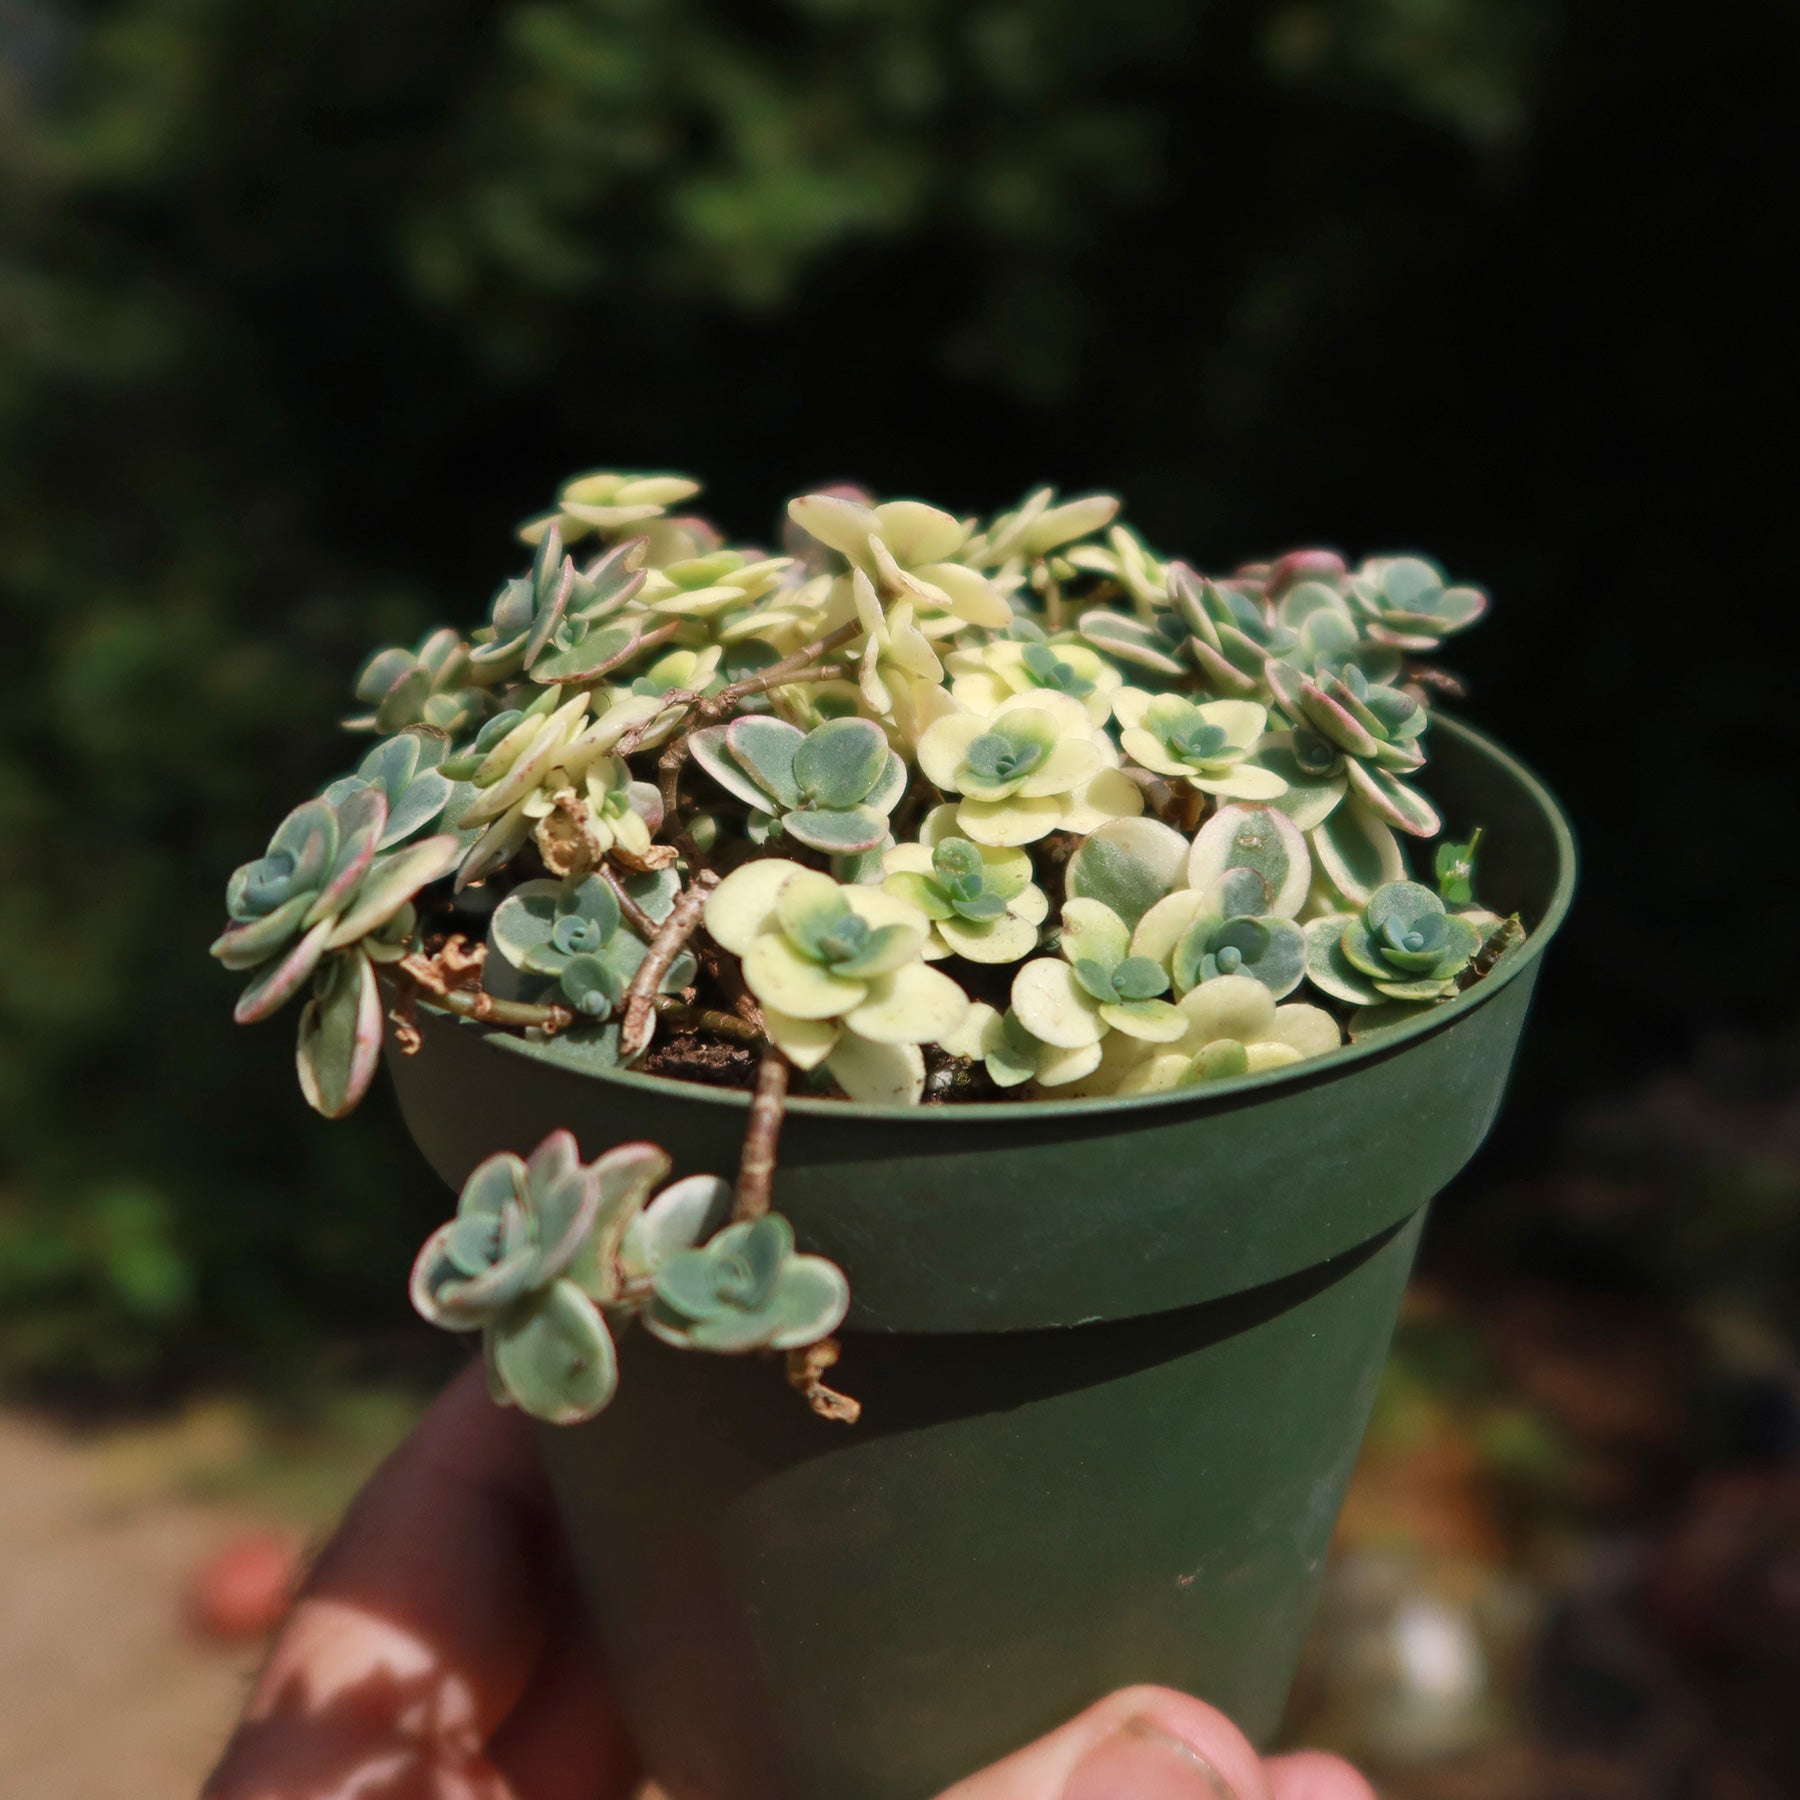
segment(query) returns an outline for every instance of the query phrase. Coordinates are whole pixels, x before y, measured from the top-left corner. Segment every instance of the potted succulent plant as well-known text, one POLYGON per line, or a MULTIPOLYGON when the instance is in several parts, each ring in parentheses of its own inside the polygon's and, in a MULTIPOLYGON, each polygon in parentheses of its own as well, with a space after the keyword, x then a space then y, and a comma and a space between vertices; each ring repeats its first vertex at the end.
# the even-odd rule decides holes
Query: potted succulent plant
POLYGON ((917 1800, 1114 1684, 1154 1680, 1198 1690, 1264 1733, 1277 1717, 1428 1202, 1481 1142, 1498 1105, 1543 948, 1569 902, 1573 848, 1555 803, 1503 750, 1432 708, 1455 683, 1429 660, 1486 605, 1423 559, 1300 552, 1213 579, 1151 553, 1103 495, 1059 502, 1047 488, 990 522, 838 488, 793 500, 779 553, 733 545, 683 507, 697 487, 673 475, 581 476, 522 535, 535 551, 477 628, 379 652, 361 673, 352 728, 374 739, 355 771, 297 808, 231 884, 218 959, 249 976, 237 1017, 256 1021, 298 995, 300 1084, 318 1112, 348 1112, 387 1055, 409 1128, 461 1198, 413 1268, 413 1301, 433 1324, 480 1335, 494 1396, 536 1415, 589 1597, 651 1770, 677 1800, 917 1800))

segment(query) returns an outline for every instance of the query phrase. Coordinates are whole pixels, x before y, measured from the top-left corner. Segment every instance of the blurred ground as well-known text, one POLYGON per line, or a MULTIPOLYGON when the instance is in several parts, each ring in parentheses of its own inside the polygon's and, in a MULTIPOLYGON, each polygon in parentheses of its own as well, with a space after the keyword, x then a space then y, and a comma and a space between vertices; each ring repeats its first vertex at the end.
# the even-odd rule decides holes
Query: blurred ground
POLYGON ((245 1509, 147 1490, 121 1491, 106 1446, 80 1445, 48 1426, 9 1416, 0 1419, 0 1728, 0 1787, 23 1800, 193 1800, 200 1774, 221 1741, 257 1652, 254 1645, 225 1648, 204 1643, 182 1626, 181 1596, 193 1569, 254 1522, 245 1509))

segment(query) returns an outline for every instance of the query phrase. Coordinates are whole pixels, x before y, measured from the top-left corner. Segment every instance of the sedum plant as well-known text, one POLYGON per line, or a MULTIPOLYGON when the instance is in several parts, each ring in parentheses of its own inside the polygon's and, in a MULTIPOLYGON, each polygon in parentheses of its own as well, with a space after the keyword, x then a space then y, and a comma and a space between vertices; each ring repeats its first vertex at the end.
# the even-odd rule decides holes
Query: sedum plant
POLYGON ((792 1229, 778 1213, 722 1224, 731 1190, 715 1176, 692 1176, 651 1195, 670 1170, 669 1155, 651 1143, 627 1143, 584 1165, 572 1134, 557 1130, 526 1160, 505 1152, 479 1163, 462 1188, 455 1217, 428 1238, 414 1265, 410 1287, 415 1308, 429 1321, 451 1331, 480 1331, 492 1397, 549 1422, 568 1425, 593 1416, 609 1403, 619 1382, 615 1334, 639 1317, 652 1334, 677 1347, 716 1352, 802 1347, 829 1336, 849 1309, 849 1285, 835 1264, 795 1251, 792 1229))
POLYGON ((496 1392, 544 1418, 586 1418, 611 1395, 615 1334, 633 1319, 669 1347, 799 1355, 816 1405, 819 1347, 850 1303, 841 1272, 800 1250, 770 1202, 775 1135, 789 1087, 873 1106, 1134 1098, 1280 1072, 1452 1000, 1524 937, 1477 900, 1478 819, 1446 824, 1430 797, 1432 704, 1455 685, 1428 660, 1484 615, 1486 596, 1421 558, 1308 549, 1207 572, 1153 546, 1121 518, 1117 498, 1039 490, 988 518, 840 486, 794 497, 768 546, 734 538, 691 509, 700 486, 683 474, 600 470, 575 477, 519 533, 530 552, 473 623, 378 651, 353 680, 356 765, 280 823, 264 854, 232 875, 216 958, 244 981, 235 1016, 251 1024, 298 1000, 300 1087, 321 1114, 346 1113, 368 1087, 384 1043, 411 1055, 432 1016, 527 1039, 534 1057, 756 1089, 738 1183, 698 1175, 657 1192, 671 1164, 654 1146, 628 1144, 584 1165, 567 1134, 480 1166, 415 1270, 414 1299, 439 1324, 482 1333, 496 1392))

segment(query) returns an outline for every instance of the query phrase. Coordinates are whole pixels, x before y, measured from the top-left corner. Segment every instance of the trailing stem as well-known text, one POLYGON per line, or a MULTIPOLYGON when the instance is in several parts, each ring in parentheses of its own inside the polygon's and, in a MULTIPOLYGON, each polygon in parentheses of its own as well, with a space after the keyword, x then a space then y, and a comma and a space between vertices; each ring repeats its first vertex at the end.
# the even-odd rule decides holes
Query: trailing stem
POLYGON ((733 1216, 738 1222, 759 1219, 770 1210, 773 1178, 776 1166, 778 1140, 784 1117, 789 1081, 789 1064, 772 1044, 765 1049, 757 1071, 736 1185, 733 1216))
POLYGON ((631 894, 623 879, 610 862, 603 860, 599 865, 599 872, 612 891, 623 916, 647 943, 654 938, 660 928, 658 921, 651 917, 631 894))
POLYGON ((675 958, 701 922, 707 900, 720 878, 709 869, 698 869, 658 928, 626 992, 620 1043, 621 1057, 628 1061, 641 1054, 650 1042, 656 1014, 655 997, 675 958))
POLYGON ((571 1009, 560 1005, 543 1005, 499 999, 485 992, 479 985, 452 984, 437 961, 422 954, 412 954, 391 967, 394 974, 408 982, 410 993, 402 997, 403 1007, 422 994, 429 1003, 458 1016, 502 1026, 540 1029, 550 1036, 575 1024, 577 1016, 571 1009))
POLYGON ((833 1367, 840 1360, 841 1348, 837 1338, 826 1338, 813 1345, 788 1352, 788 1379, 817 1415, 832 1422, 854 1424, 860 1419, 862 1407, 859 1401, 826 1385, 822 1379, 823 1372, 833 1367))

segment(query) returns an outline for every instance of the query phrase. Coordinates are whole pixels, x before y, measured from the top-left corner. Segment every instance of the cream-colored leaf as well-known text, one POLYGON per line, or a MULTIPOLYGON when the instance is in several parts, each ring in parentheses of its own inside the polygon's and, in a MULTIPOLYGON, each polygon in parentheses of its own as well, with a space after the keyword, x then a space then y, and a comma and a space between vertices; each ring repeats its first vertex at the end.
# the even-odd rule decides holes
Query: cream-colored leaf
POLYGON ((997 847, 1012 847, 1035 842, 1057 829, 1064 816, 1064 807, 1056 797, 1029 798, 1017 795, 1002 801, 963 800, 956 811, 961 834, 979 844, 997 847))
POLYGON ((801 870, 802 865, 780 857, 748 861, 728 875, 707 901, 704 918, 707 931, 722 948, 743 957, 758 937, 773 927, 777 896, 786 881, 801 870))
POLYGON ((789 517, 815 539, 855 561, 865 558, 870 535, 878 523, 875 513, 868 506, 837 496, 822 494, 811 494, 794 499, 788 506, 789 517))
POLYGON ((765 1005, 762 1010, 769 1038, 798 1069, 805 1070, 816 1068, 833 1050, 843 1035, 841 1026, 837 1020, 798 1019, 765 1005))
POLYGON ((1151 1043, 1176 1043, 1185 1036, 1189 1021, 1176 1005, 1159 999, 1116 1004, 1104 1003, 1099 1008, 1101 1018, 1117 1032, 1151 1043))
POLYGON ((1341 1035, 1336 1020, 1322 1008, 1301 1003, 1278 1006, 1269 1030, 1269 1040, 1290 1046, 1302 1057, 1312 1057, 1324 1054, 1341 1047, 1341 1035))
POLYGON ((1144 715, 1155 696, 1148 692, 1127 685, 1121 687, 1111 695, 1111 705, 1113 716, 1123 728, 1137 728, 1142 726, 1144 715))
POLYGON ((1149 730, 1139 725, 1122 730, 1120 740, 1122 749, 1142 767, 1167 776, 1185 778, 1193 773, 1190 767, 1171 754, 1149 730))
POLYGON ((742 957, 744 981, 759 1001, 799 1019, 830 1019, 844 1016, 863 1002, 869 990, 863 981, 842 979, 796 952, 780 934, 771 931, 756 939, 742 957))
POLYGON ((991 921, 976 923, 953 916, 937 923, 935 930, 952 952, 974 962, 991 965, 1011 963, 1031 954, 1037 948, 1039 935, 1036 924, 1010 912, 991 921))
POLYGON ((1065 737, 1056 743, 1044 764, 1023 779, 1017 791, 1024 798, 1068 793, 1099 770, 1102 760, 1098 748, 1086 738, 1065 737))
POLYGON ((1171 1091, 1181 1085, 1188 1074, 1192 1059, 1187 1053, 1165 1053, 1153 1055, 1131 1068, 1120 1081, 1116 1091, 1122 1095, 1148 1094, 1171 1091))
POLYGON ((883 869, 886 874, 911 873, 929 875, 933 874, 933 862, 930 847, 923 843, 898 843, 883 852, 883 869))
POLYGON ((998 1010, 985 1002, 977 1002, 970 1005, 960 1024, 937 1040, 941 1048, 950 1055, 975 1060, 983 1058, 1004 1039, 1004 1018, 998 1010))
POLYGON ((1093 1070, 1072 1086, 1072 1097, 1091 1097, 1109 1095, 1119 1091, 1121 1084, 1132 1071, 1158 1052, 1153 1045, 1119 1032, 1109 1032, 1100 1048, 1100 1057, 1093 1070))
POLYGON ((1014 916, 1034 926, 1041 925, 1049 913, 1049 898, 1044 890, 1034 885, 1028 885, 1007 901, 1008 911, 1014 916))
POLYGON ((1124 922, 1110 907, 1095 899, 1076 897, 1065 902, 1061 913, 1063 955, 1071 964, 1084 959, 1090 959, 1109 969, 1129 953, 1130 933, 1124 922))
POLYGON ((1063 1048, 1075 1048, 1098 1043, 1106 1033, 1097 1003, 1078 985, 1068 964, 1057 958, 1041 958, 1025 964, 1014 977, 1011 992, 1012 1009, 1029 1032, 1047 1044, 1063 1048))
POLYGON ((949 610, 960 623, 991 629, 1004 629, 1011 621, 1012 609, 1009 601, 993 584, 978 572, 957 564, 937 562, 914 569, 915 577, 927 583, 943 595, 949 610))
POLYGON ((907 1106, 917 1105, 923 1097, 926 1064, 916 1043, 892 1044, 873 1041, 846 1031, 826 1061, 826 1067, 850 1099, 863 1104, 907 1106))
POLYGON ((1130 949, 1132 955, 1145 957, 1166 966, 1174 948, 1187 931, 1201 908, 1204 896, 1190 889, 1180 889, 1156 902, 1144 915, 1132 937, 1130 949))
POLYGON ((962 988, 948 975, 919 963, 911 963, 869 982, 867 998, 845 1015, 845 1023, 852 1032, 877 1042, 890 1044, 936 1042, 945 1032, 954 1032, 967 1015, 970 1003, 962 988))
POLYGON ((1202 774, 1190 771, 1189 778, 1195 787, 1224 799, 1232 800, 1265 801, 1276 799, 1287 792, 1287 784, 1284 778, 1273 772, 1248 763, 1240 763, 1219 774, 1202 774))
POLYGON ((1146 804, 1142 790, 1120 768, 1104 767, 1063 798, 1058 828, 1085 835, 1112 821, 1134 819, 1142 815, 1146 804))
POLYGON ((995 717, 1003 717, 1013 712, 1022 710, 1047 713, 1054 722, 1059 737, 1071 737, 1091 742, 1091 729, 1084 706, 1073 696, 1053 689, 1033 688, 1011 696, 996 709, 995 717))
POLYGON ((1264 730, 1267 722, 1267 708, 1255 702, 1236 699, 1221 699, 1202 703, 1196 708, 1204 722, 1224 730, 1230 743, 1239 748, 1244 748, 1254 743, 1264 730))
POLYGON ((1035 1079, 1039 1086, 1049 1088, 1066 1086, 1093 1074, 1102 1060, 1102 1045, 1096 1043, 1072 1048, 1046 1045, 1038 1056, 1035 1079))
POLYGON ((1249 976, 1222 975, 1202 984, 1183 997, 1178 1005, 1189 1021, 1185 1042, 1197 1051, 1205 1043, 1220 1039, 1233 1039, 1248 1044, 1266 1039, 1275 1020, 1276 1004, 1267 987, 1249 976))
POLYGON ((942 561, 954 555, 968 534, 965 525, 951 514, 928 504, 910 499, 878 503, 873 512, 881 536, 899 563, 908 568, 942 561))
POLYGON ((917 744, 916 759, 920 770, 938 789, 953 793, 959 787, 958 774, 969 745, 987 729, 987 722, 973 715, 958 713, 939 719, 924 731, 917 744))

